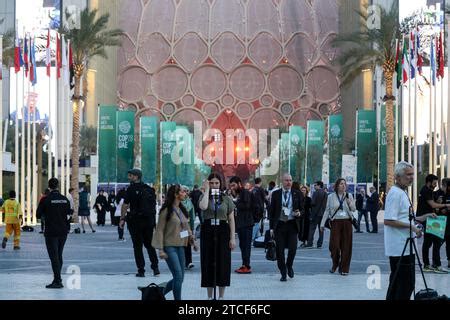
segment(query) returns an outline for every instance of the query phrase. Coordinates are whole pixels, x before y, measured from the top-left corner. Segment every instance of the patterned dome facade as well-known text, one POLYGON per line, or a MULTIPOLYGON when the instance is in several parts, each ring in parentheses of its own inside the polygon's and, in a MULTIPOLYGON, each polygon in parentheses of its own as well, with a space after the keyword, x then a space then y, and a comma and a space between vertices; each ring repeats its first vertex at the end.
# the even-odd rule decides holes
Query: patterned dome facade
POLYGON ((337 51, 329 44, 338 32, 338 0, 127 0, 121 2, 120 26, 125 32, 122 46, 118 53, 118 101, 123 107, 134 106, 138 115, 157 115, 162 120, 183 123, 202 121, 205 128, 212 127, 220 129, 235 128, 285 128, 291 124, 305 126, 308 119, 323 119, 328 115, 340 112, 339 98, 340 94, 337 70, 331 65, 337 51))

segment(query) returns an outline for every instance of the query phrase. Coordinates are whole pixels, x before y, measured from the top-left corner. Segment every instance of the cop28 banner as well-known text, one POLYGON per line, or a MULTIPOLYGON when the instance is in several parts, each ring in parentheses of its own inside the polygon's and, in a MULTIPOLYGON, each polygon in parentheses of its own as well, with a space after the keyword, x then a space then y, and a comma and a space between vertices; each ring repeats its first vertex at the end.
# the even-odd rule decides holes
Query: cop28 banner
POLYGON ((117 159, 116 154, 117 150, 116 131, 116 125, 117 121, 116 116, 116 112, 117 108, 114 106, 99 106, 98 131, 98 152, 99 172, 98 179, 99 183, 112 183, 116 182, 116 175, 117 159))
POLYGON ((176 174, 176 166, 172 158, 172 152, 175 147, 176 143, 176 122, 160 122, 161 134, 161 152, 162 156, 161 163, 161 179, 163 185, 168 184, 173 184, 177 183, 176 174))
POLYGON ((377 150, 376 123, 376 111, 372 110, 357 110, 357 117, 356 149, 357 153, 357 183, 367 183, 372 182, 376 167, 377 159, 377 150))
POLYGON ((156 183, 156 178, 157 162, 157 151, 158 127, 159 117, 140 117, 140 132, 141 154, 141 168, 143 176, 143 183, 156 183))
POLYGON ((116 115, 117 117, 117 183, 128 183, 128 170, 132 169, 134 165, 134 122, 135 112, 131 111, 118 111, 116 115))
POLYGON ((306 149, 305 145, 306 141, 306 133, 304 129, 300 126, 290 126, 289 131, 290 148, 289 157, 289 171, 294 181, 297 181, 301 183, 305 183, 305 159, 306 149))
POLYGON ((311 184, 318 180, 322 180, 323 157, 324 141, 324 122, 316 120, 311 120, 307 122, 307 137, 306 156, 307 160, 306 167, 306 182, 311 184))
POLYGON ((280 146, 279 150, 281 162, 280 164, 281 172, 279 173, 283 174, 289 172, 289 133, 281 133, 281 139, 279 140, 280 146))
POLYGON ((342 115, 331 115, 328 119, 328 136, 329 168, 329 182, 332 183, 342 176, 342 165, 343 143, 343 119, 342 115))

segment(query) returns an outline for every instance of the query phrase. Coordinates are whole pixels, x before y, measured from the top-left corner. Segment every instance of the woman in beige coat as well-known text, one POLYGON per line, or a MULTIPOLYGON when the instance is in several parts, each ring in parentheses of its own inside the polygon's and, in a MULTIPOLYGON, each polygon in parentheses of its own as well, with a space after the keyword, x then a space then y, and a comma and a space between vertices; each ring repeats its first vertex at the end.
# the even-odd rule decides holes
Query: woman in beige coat
POLYGON ((352 220, 354 216, 352 213, 356 211, 355 202, 352 195, 347 192, 346 180, 341 178, 336 181, 334 188, 334 192, 329 195, 328 198, 326 210, 321 223, 321 230, 324 231, 325 222, 329 217, 331 220, 331 229, 329 249, 331 254, 332 262, 332 267, 329 272, 334 273, 338 269, 339 273, 344 276, 348 275, 351 261, 352 251, 352 245, 353 229, 352 220))

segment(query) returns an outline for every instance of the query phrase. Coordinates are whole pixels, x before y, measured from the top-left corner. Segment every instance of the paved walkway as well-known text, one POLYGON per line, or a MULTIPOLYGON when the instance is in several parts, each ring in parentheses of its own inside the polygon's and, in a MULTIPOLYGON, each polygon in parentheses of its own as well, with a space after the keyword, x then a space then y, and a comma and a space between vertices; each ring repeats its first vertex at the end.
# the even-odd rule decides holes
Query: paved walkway
MULTIPOLYGON (((127 242, 117 242, 117 228, 111 226, 97 227, 97 233, 70 234, 65 247, 63 277, 65 288, 61 290, 49 290, 44 287, 52 280, 51 269, 44 242, 39 225, 34 232, 22 234, 21 251, 13 251, 11 241, 5 250, 0 249, 0 301, 9 298, 31 300, 37 299, 52 300, 140 300, 140 291, 136 288, 153 282, 160 283, 170 280, 170 273, 165 262, 160 260, 161 277, 154 277, 148 272, 146 278, 136 278, 132 244, 126 231, 127 242), (81 274, 78 278, 71 273, 78 269, 81 274)), ((246 275, 232 273, 231 286, 226 292, 226 299, 235 300, 381 300, 385 298, 388 283, 389 269, 388 259, 384 255, 382 214, 379 215, 379 234, 360 233, 353 236, 353 252, 350 275, 346 277, 328 273, 331 262, 328 249, 329 232, 325 233, 325 240, 322 249, 299 249, 294 263, 295 277, 285 282, 280 282, 276 262, 270 262, 265 259, 264 249, 252 248, 251 262, 254 273, 246 275)), ((194 269, 186 271, 182 295, 183 299, 202 300, 206 299, 206 289, 200 287, 200 254, 193 252, 194 269)), ((428 286, 450 297, 450 275, 426 274, 428 286)), ((239 247, 232 252, 232 269, 240 268, 241 260, 239 247)), ((423 281, 418 274, 416 289, 424 289, 423 281)), ((443 246, 441 253, 442 263, 446 262, 443 246)), ((173 299, 172 294, 168 294, 167 299, 173 299)), ((0 228, 1 235, 5 228, 0 228)), ((362 230, 366 230, 363 223, 362 230)))

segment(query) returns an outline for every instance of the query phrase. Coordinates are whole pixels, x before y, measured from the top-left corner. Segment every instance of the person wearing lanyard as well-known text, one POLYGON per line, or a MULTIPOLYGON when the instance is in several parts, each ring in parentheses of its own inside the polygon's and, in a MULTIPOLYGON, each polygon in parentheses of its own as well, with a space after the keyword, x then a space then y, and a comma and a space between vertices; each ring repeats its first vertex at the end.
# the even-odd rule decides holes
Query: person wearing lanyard
POLYGON ((276 244, 277 264, 281 274, 281 281, 286 281, 286 275, 293 279, 294 275, 293 264, 297 249, 297 237, 300 230, 300 218, 304 211, 304 198, 301 192, 292 188, 292 176, 289 174, 283 174, 282 188, 274 191, 271 197, 271 203, 269 209, 270 233, 275 239, 276 244), (288 253, 287 260, 285 260, 285 249, 288 248, 288 253))
POLYGON ((224 299, 225 287, 230 286, 231 270, 231 251, 236 247, 234 213, 235 206, 231 198, 222 192, 216 199, 212 194, 211 189, 216 189, 223 190, 222 178, 216 173, 211 173, 203 185, 204 193, 200 198, 199 205, 204 222, 201 226, 200 239, 201 279, 201 287, 206 287, 209 301, 213 299, 213 293, 215 285, 219 287, 219 300, 224 299), (215 200, 219 204, 217 208, 217 214, 215 214, 215 200))
POLYGON ((154 248, 159 250, 159 258, 165 259, 172 274, 173 279, 168 282, 164 290, 164 295, 173 290, 174 300, 181 300, 182 285, 184 278, 185 256, 185 248, 188 244, 194 246, 194 250, 198 251, 188 221, 188 214, 186 209, 181 202, 186 198, 186 191, 179 185, 172 185, 168 190, 165 202, 162 207, 160 212, 157 227, 152 242, 154 248))
POLYGON ((159 257, 165 260, 174 279, 169 281, 164 289, 164 296, 171 291, 173 291, 174 300, 181 300, 181 289, 184 278, 184 266, 185 264, 184 249, 188 244, 194 246, 194 250, 197 251, 197 247, 194 240, 189 224, 187 211, 182 202, 186 196, 186 192, 179 184, 171 186, 167 192, 166 199, 159 213, 159 217, 155 233, 152 240, 152 246, 159 251, 159 257))
POLYGON ((352 223, 353 213, 356 209, 355 202, 352 195, 347 192, 347 188, 346 179, 340 178, 335 182, 334 189, 335 192, 331 193, 328 197, 326 210, 321 222, 321 230, 324 230, 326 220, 330 217, 331 223, 331 228, 329 249, 331 254, 332 262, 332 268, 328 271, 333 274, 337 269, 342 276, 348 276, 351 262, 352 250, 353 224, 352 223))

